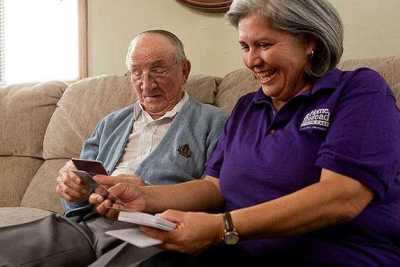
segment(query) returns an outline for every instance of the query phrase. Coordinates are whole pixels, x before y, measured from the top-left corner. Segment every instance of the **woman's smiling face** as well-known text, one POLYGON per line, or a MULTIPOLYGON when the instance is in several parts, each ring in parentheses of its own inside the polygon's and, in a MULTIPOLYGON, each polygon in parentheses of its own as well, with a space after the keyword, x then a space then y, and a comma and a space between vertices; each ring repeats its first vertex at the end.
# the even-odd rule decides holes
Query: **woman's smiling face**
POLYGON ((240 20, 238 27, 239 35, 239 42, 243 51, 243 60, 246 66, 253 71, 255 75, 260 82, 264 93, 268 96, 272 97, 276 103, 284 103, 309 86, 305 79, 305 68, 309 63, 309 58, 315 46, 312 41, 307 41, 290 33, 273 28, 270 22, 257 11, 240 20))

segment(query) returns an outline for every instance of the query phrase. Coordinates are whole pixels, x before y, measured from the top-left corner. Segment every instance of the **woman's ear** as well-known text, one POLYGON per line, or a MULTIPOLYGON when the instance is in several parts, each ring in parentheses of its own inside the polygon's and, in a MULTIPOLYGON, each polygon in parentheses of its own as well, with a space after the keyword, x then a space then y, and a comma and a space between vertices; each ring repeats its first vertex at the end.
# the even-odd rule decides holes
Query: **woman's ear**
POLYGON ((309 58, 313 58, 316 51, 316 44, 315 40, 311 38, 307 38, 306 41, 306 53, 309 58))

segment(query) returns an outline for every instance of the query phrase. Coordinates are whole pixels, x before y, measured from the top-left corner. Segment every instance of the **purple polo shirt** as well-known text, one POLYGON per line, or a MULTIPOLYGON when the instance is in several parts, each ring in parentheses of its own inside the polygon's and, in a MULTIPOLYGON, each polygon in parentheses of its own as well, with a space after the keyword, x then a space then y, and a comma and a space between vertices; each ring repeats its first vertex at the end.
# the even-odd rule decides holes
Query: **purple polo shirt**
POLYGON ((375 193, 374 200, 363 212, 349 223, 338 225, 307 234, 284 238, 277 238, 243 241, 239 243, 252 255, 275 256, 293 260, 318 266, 400 266, 400 181, 397 177, 400 172, 400 114, 390 88, 381 76, 373 70, 362 68, 354 71, 344 72, 337 69, 331 70, 325 77, 318 80, 310 91, 295 96, 278 113, 274 110, 270 98, 264 95, 261 89, 240 98, 228 121, 212 156, 206 165, 206 174, 220 179, 220 187, 225 200, 226 210, 232 210, 250 206, 278 198, 296 191, 319 181, 322 168, 352 177, 368 187, 375 193))

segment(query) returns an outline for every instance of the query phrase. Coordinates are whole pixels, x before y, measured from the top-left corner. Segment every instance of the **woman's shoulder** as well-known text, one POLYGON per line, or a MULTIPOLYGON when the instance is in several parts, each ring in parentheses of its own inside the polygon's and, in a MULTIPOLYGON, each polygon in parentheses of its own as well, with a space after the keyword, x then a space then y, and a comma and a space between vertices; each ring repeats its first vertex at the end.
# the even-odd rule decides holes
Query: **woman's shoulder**
POLYGON ((239 97, 234 108, 232 112, 241 107, 246 107, 253 102, 257 100, 257 98, 261 98, 259 97, 265 98, 266 96, 262 93, 262 89, 260 87, 260 89, 254 92, 248 93, 239 97))
POLYGON ((362 67, 354 70, 348 71, 343 71, 342 81, 348 86, 345 87, 351 88, 353 92, 358 90, 363 93, 382 93, 386 95, 392 95, 392 91, 390 87, 382 75, 376 71, 370 68, 366 67, 362 67))
POLYGON ((346 78, 346 76, 350 78, 355 81, 364 81, 381 82, 385 82, 384 78, 383 77, 380 73, 373 69, 366 67, 362 67, 349 71, 344 71, 344 75, 346 78))

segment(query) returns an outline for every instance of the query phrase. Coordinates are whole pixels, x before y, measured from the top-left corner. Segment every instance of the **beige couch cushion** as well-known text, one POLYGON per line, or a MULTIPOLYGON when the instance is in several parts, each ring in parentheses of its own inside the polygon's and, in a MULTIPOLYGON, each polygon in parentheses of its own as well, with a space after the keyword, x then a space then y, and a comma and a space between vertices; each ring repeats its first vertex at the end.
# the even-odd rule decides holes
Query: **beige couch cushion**
POLYGON ((58 212, 62 212, 62 209, 60 199, 56 193, 55 194, 56 178, 58 175, 58 171, 65 163, 67 159, 61 159, 57 160, 46 160, 37 172, 33 178, 26 191, 21 202, 21 206, 27 207, 38 208, 58 212))
POLYGON ((42 148, 43 138, 49 121, 58 101, 66 87, 66 83, 55 81, 36 84, 23 84, 8 86, 0 89, 0 138, 1 142, 0 147, 0 155, 29 156, 42 158, 42 148))
POLYGON ((230 112, 236 103, 239 98, 243 95, 250 92, 256 91, 260 86, 258 82, 255 78, 250 70, 246 69, 240 69, 230 73, 225 76, 219 85, 215 103, 218 107, 222 108, 225 112, 230 112))
POLYGON ((4 227, 23 224, 23 223, 27 223, 38 220, 47 216, 51 214, 49 211, 47 211, 39 209, 28 208, 22 207, 16 207, 12 208, 6 207, 2 207, 4 208, 0 208, 0 227, 4 227))
POLYGON ((36 172, 39 168, 43 162, 43 160, 27 157, 14 157, 11 156, 7 157, 1 157, 0 162, 0 206, 19 206, 26 189, 36 172))
POLYGON ((220 83, 222 79, 217 77, 202 75, 192 75, 185 86, 185 90, 192 96, 199 101, 203 103, 210 104, 214 104, 217 91, 217 87, 219 83, 220 83))
POLYGON ((107 114, 133 102, 134 95, 129 82, 129 77, 125 76, 101 76, 99 77, 89 78, 70 85, 59 102, 47 129, 43 146, 44 154, 44 159, 69 158, 78 156, 84 141, 94 128, 98 121, 107 114))

